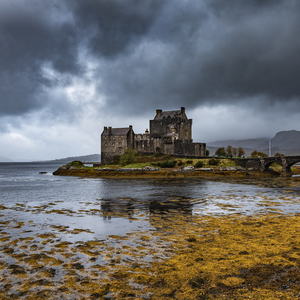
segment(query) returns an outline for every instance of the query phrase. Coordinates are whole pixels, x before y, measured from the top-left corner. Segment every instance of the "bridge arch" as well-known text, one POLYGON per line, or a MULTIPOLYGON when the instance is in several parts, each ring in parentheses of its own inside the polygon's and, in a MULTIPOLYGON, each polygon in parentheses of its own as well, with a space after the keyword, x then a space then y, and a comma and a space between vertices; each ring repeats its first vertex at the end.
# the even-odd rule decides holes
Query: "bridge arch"
POLYGON ((289 169, 291 173, 291 167, 295 164, 300 162, 300 158, 298 159, 297 159, 291 162, 287 163, 286 169, 289 169))
POLYGON ((292 174, 291 167, 295 164, 299 162, 300 162, 300 156, 282 156, 278 157, 273 157, 255 158, 233 159, 237 164, 247 169, 251 168, 257 170, 264 171, 268 171, 269 167, 274 163, 277 163, 282 166, 282 176, 291 176, 292 174))
POLYGON ((271 161, 267 163, 266 163, 264 168, 264 172, 265 171, 271 170, 269 168, 272 164, 276 163, 280 165, 281 165, 282 169, 283 167, 283 166, 282 162, 278 161, 271 161))

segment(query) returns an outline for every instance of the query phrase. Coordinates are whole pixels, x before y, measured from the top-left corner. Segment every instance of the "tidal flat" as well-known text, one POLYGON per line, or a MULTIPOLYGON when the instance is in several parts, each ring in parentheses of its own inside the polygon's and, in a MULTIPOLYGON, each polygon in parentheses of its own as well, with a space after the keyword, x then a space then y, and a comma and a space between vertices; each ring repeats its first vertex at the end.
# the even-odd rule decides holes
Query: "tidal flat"
POLYGON ((68 182, 75 182, 73 194, 67 192, 66 197, 55 195, 46 199, 28 198, 13 202, 5 201, 5 193, 0 206, 0 299, 233 299, 294 299, 300 297, 300 235, 300 187, 298 178, 224 179, 207 180, 202 179, 86 179, 71 177, 60 179, 49 176, 50 180, 63 180, 58 190, 61 195, 68 182), (80 195, 85 185, 89 185, 90 193, 86 190, 80 195))

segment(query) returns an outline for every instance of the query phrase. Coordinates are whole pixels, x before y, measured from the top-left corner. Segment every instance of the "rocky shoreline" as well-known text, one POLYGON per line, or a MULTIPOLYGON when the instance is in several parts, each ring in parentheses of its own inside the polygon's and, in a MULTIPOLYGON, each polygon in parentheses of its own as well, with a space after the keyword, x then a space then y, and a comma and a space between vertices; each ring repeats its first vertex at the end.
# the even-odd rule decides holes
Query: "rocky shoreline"
POLYGON ((262 172, 248 169, 248 170, 238 166, 236 167, 210 168, 194 168, 193 166, 189 166, 182 168, 172 168, 159 169, 152 166, 148 166, 141 168, 119 168, 115 169, 111 168, 99 168, 77 167, 69 163, 58 168, 52 175, 67 176, 92 177, 107 178, 152 178, 181 177, 222 177, 226 176, 235 177, 268 177, 279 176, 280 174, 276 172, 262 172))

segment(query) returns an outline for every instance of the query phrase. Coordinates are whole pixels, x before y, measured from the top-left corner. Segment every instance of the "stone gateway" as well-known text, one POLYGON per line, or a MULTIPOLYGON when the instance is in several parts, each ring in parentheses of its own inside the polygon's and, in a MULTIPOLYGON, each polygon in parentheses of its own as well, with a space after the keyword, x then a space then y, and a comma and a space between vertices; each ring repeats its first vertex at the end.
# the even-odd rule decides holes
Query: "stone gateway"
POLYGON ((185 108, 181 106, 181 110, 169 111, 156 110, 156 115, 153 120, 150 120, 150 133, 147 128, 144 134, 135 134, 131 125, 125 128, 119 128, 105 127, 101 135, 101 164, 107 164, 112 160, 114 156, 118 156, 124 153, 126 148, 131 148, 143 153, 159 153, 177 155, 206 156, 206 143, 193 143, 192 136, 192 119, 188 119, 185 113, 185 108))

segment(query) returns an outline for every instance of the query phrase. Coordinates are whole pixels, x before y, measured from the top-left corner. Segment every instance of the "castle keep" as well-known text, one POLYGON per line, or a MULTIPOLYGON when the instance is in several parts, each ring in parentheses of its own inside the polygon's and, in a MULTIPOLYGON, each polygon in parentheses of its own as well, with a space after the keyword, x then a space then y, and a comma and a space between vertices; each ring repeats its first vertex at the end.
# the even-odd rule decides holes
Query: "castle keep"
POLYGON ((206 143, 193 143, 192 136, 192 119, 188 119, 185 113, 185 108, 181 106, 181 110, 169 111, 156 110, 156 115, 153 120, 150 120, 150 133, 147 128, 144 134, 135 134, 131 125, 125 128, 119 128, 105 127, 101 135, 101 164, 107 164, 112 160, 114 156, 118 156, 124 153, 126 148, 131 148, 144 153, 160 153, 177 155, 206 156, 206 143))

